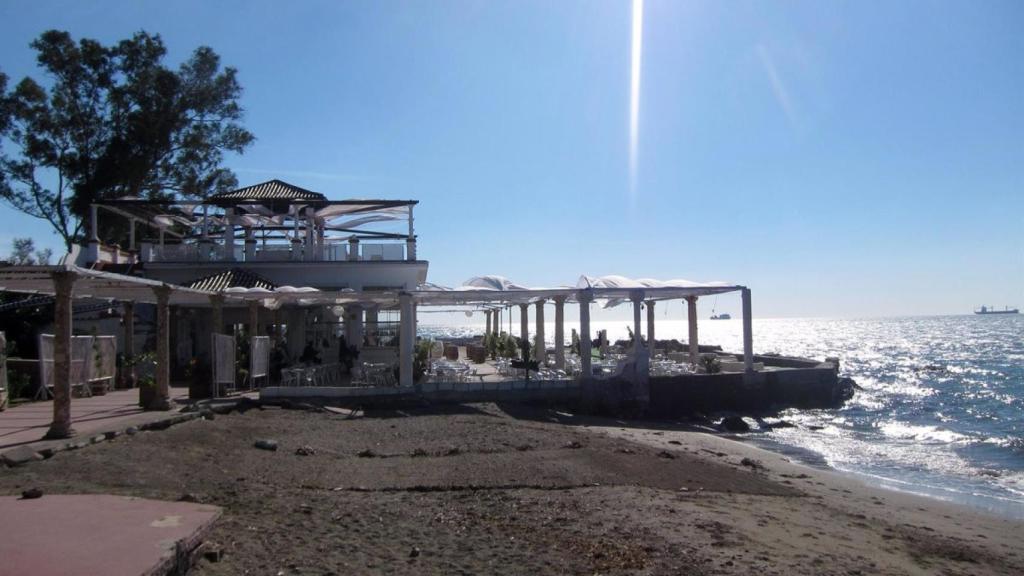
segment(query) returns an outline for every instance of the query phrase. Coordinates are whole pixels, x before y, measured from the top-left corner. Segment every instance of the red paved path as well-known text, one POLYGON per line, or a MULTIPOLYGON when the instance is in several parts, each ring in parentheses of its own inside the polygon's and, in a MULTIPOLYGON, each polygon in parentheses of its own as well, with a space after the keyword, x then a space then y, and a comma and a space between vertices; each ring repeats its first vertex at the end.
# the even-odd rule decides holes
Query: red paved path
POLYGON ((221 514, 218 507, 194 503, 157 501, 109 495, 45 495, 40 499, 22 500, 12 496, 0 498, 0 575, 65 576, 131 576, 167 574, 176 568, 175 548, 180 548, 187 553, 198 545, 211 524, 221 514))
MULTIPOLYGON (((79 438, 87 439, 91 436, 165 418, 177 412, 143 412, 138 406, 138 389, 112 391, 105 395, 71 399, 72 425, 79 438)), ((0 452, 21 445, 40 441, 50 426, 53 414, 52 400, 18 405, 0 413, 0 452)), ((172 400, 187 398, 187 388, 171 388, 172 400)))

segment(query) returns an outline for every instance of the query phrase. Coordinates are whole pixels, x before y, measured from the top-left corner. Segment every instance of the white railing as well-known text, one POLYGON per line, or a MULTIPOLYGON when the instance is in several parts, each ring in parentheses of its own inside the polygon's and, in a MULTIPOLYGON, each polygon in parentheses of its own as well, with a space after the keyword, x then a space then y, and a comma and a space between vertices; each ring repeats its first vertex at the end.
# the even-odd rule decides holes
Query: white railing
MULTIPOLYGON (((366 261, 404 261, 406 257, 406 243, 363 243, 353 246, 347 243, 330 243, 320 246, 277 244, 263 245, 256 246, 251 255, 247 255, 243 246, 236 244, 232 252, 233 261, 240 262, 251 261, 257 262, 320 261, 340 262, 349 260, 350 251, 355 249, 357 257, 353 260, 366 261)), ((225 257, 225 249, 223 244, 214 242, 197 242, 191 243, 156 245, 146 248, 141 252, 146 262, 179 262, 232 261, 225 257)))

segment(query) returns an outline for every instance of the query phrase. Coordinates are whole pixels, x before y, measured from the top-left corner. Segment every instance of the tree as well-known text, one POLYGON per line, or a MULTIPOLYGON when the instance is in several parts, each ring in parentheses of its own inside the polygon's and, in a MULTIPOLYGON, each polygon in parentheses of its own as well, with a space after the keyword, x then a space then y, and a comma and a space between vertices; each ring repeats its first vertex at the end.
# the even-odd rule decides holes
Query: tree
POLYGON ((11 264, 18 265, 48 265, 49 261, 52 256, 52 251, 48 248, 36 251, 33 239, 29 238, 14 238, 12 244, 12 252, 8 259, 11 264))
POLYGON ((200 47, 175 71, 162 64, 167 51, 159 35, 141 32, 109 48, 90 38, 75 42, 67 32, 50 30, 31 43, 40 66, 51 82, 45 87, 27 76, 8 93, 6 76, 0 73, 0 137, 13 151, 9 157, 0 148, 0 198, 15 209, 50 223, 68 247, 82 238, 92 202, 126 196, 154 199, 196 198, 237 187, 237 180, 231 171, 221 166, 225 152, 243 153, 255 137, 239 124, 244 112, 238 102, 242 91, 235 68, 221 68, 219 56, 209 47, 200 47))

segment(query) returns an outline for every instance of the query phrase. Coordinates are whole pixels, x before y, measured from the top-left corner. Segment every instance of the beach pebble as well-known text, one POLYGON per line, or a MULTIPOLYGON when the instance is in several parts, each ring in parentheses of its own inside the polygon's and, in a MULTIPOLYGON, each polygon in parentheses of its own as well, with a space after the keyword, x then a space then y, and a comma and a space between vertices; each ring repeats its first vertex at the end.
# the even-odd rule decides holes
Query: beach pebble
POLYGON ((18 466, 29 462, 43 459, 43 456, 38 453, 28 446, 21 446, 4 452, 0 458, 1 461, 8 466, 18 466))
POLYGON ((30 488, 30 489, 23 491, 21 495, 23 499, 37 499, 43 497, 43 491, 39 488, 30 488))
POLYGON ((125 430, 125 434, 130 436, 133 435, 137 434, 140 430, 136 427, 132 426, 130 427, 129 427, 125 430))
POLYGON ((297 448, 295 452, 296 455, 304 456, 308 456, 315 455, 315 451, 312 447, 308 446, 302 446, 297 448))
POLYGON ((259 439, 254 443, 254 447, 259 449, 271 451, 275 451, 278 449, 278 445, 277 441, 268 439, 259 439))
POLYGON ((419 548, 414 546, 410 551, 409 556, 410 558, 414 558, 419 556, 420 554, 420 550, 419 548))

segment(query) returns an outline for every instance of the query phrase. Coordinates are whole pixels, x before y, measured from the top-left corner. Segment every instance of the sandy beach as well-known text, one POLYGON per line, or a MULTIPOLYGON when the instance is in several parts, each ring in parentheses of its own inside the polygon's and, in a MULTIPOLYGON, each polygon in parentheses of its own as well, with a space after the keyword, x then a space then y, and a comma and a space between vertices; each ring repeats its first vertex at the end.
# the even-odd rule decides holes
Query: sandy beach
POLYGON ((175 500, 186 497, 225 508, 209 539, 224 553, 219 561, 200 560, 196 574, 526 574, 1021 574, 1024 570, 1021 546, 1022 524, 934 500, 867 487, 850 478, 789 463, 782 457, 738 442, 661 423, 624 422, 578 416, 546 409, 477 404, 349 414, 267 408, 192 421, 163 431, 127 436, 24 466, 0 471, 0 492, 11 495, 35 486, 47 493, 109 493, 175 500), (276 440, 276 452, 254 448, 257 439, 276 440))

